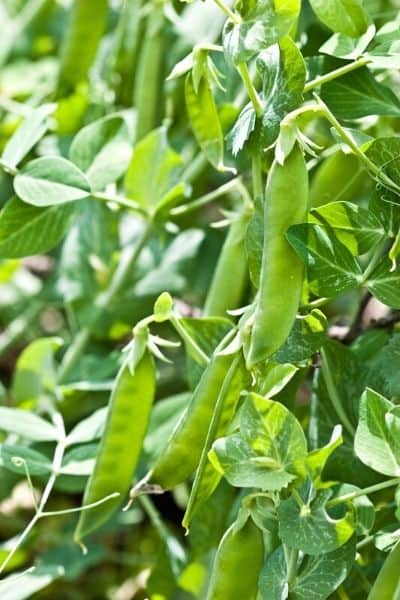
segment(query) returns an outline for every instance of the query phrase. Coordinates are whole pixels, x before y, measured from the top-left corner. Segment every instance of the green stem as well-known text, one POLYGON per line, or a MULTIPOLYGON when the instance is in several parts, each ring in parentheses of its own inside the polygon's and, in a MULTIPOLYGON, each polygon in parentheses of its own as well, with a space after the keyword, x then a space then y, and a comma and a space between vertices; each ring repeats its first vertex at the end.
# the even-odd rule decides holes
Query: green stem
POLYGON ((306 83, 304 89, 304 93, 307 93, 322 85, 323 85, 337 78, 347 74, 356 70, 366 65, 370 62, 370 59, 364 57, 357 59, 357 60, 337 69, 332 71, 328 73, 317 77, 313 80, 306 83))
POLYGON ((241 19, 239 15, 235 14, 223 1, 224 0, 214 0, 215 4, 222 10, 233 23, 237 25, 241 23, 241 19))
POLYGON ((314 96, 321 109, 321 111, 326 118, 336 130, 345 143, 350 147, 353 152, 362 162, 369 171, 373 173, 377 180, 381 182, 386 187, 399 194, 399 188, 381 169, 381 168, 368 158, 360 149, 350 134, 344 129, 325 103, 321 99, 318 95, 314 93, 314 96))
POLYGON ((92 197, 97 200, 104 202, 111 202, 116 204, 122 207, 127 208, 143 215, 147 214, 146 213, 142 206, 138 203, 131 199, 120 196, 116 196, 108 194, 102 193, 92 193, 92 197))
POLYGON ((0 160, 0 168, 1 168, 7 173, 14 177, 15 176, 18 174, 18 169, 10 166, 5 162, 1 159, 0 160))
POLYGON ((179 216, 185 214, 202 207, 211 202, 230 192, 235 189, 238 185, 240 178, 236 177, 212 191, 206 194, 195 200, 183 205, 174 208, 169 212, 173 216, 179 216))
POLYGON ((326 506, 329 508, 337 505, 343 503, 347 502, 359 497, 374 493, 393 486, 400 485, 400 477, 397 477, 371 486, 354 492, 349 493, 339 497, 333 499, 327 502, 326 506))
POLYGON ((61 516, 76 513, 95 508, 112 499, 116 498, 120 496, 120 492, 115 492, 95 502, 81 506, 81 507, 72 508, 63 510, 51 511, 42 512, 41 517, 46 517, 61 516))
POLYGON ((109 306, 124 286, 132 271, 139 257, 141 252, 151 233, 152 229, 152 223, 148 222, 141 235, 134 246, 130 249, 129 254, 125 259, 120 262, 113 276, 109 287, 106 291, 99 295, 95 303, 97 309, 96 314, 90 326, 85 327, 77 334, 65 355, 59 369, 57 378, 58 383, 62 383, 84 350, 90 338, 91 332, 91 328, 101 317, 104 312, 109 306))
POLYGON ((290 552, 289 559, 287 565, 287 580, 289 587, 290 588, 294 582, 295 579, 297 574, 297 566, 298 562, 299 552, 297 549, 292 549, 290 552))
POLYGON ((329 397, 334 408, 344 426, 353 438, 355 433, 355 429, 344 410, 335 384, 333 378, 329 365, 328 358, 323 347, 321 350, 322 364, 321 366, 322 372, 327 389, 329 397))
POLYGON ((262 117, 264 110, 263 105, 257 91, 254 86, 246 63, 242 62, 237 65, 237 69, 242 79, 247 91, 249 97, 252 103, 257 116, 258 118, 262 117))
POLYGON ((12 558, 24 542, 38 521, 43 515, 45 506, 53 489, 54 485, 62 464, 66 443, 65 429, 62 417, 59 413, 55 413, 53 419, 54 423, 59 431, 60 437, 55 449, 52 465, 52 472, 47 482, 35 513, 33 517, 16 541, 0 567, 0 574, 2 574, 12 558))

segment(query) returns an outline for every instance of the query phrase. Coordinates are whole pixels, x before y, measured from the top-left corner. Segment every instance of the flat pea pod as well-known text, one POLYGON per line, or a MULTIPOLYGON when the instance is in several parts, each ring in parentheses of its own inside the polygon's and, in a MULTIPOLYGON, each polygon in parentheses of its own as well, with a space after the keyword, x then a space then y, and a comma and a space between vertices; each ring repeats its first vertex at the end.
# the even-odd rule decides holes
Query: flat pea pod
POLYGON ((122 366, 116 379, 111 395, 106 425, 101 441, 94 470, 86 486, 83 503, 84 506, 98 501, 115 492, 119 493, 120 497, 109 500, 97 507, 82 512, 75 533, 75 540, 80 541, 88 534, 97 529, 111 517, 123 500, 130 487, 148 425, 155 392, 155 383, 156 379, 154 361, 147 349, 136 366, 133 376, 126 364, 122 366))
POLYGON ((241 529, 237 529, 237 524, 233 523, 225 533, 218 548, 214 563, 207 595, 207 600, 255 600, 257 595, 259 575, 263 564, 264 554, 263 538, 260 530, 249 517, 241 529))
POLYGON ((136 125, 136 141, 140 140, 157 126, 159 108, 162 104, 160 97, 160 92, 159 83, 162 79, 161 73, 164 57, 164 8, 162 2, 157 1, 153 9, 149 14, 147 18, 145 35, 140 51, 134 85, 134 96, 133 101, 137 112, 136 125))
POLYGON ((275 161, 270 170, 266 187, 264 211, 264 240, 259 292, 256 304, 254 318, 246 361, 249 367, 269 357, 285 342, 294 323, 300 302, 303 279, 303 265, 287 240, 285 234, 290 226, 306 221, 308 204, 308 173, 302 150, 296 145, 282 166, 275 161))
POLYGON ((238 217, 231 224, 219 257, 209 290, 207 296, 204 308, 204 316, 226 316, 227 311, 240 307, 248 284, 248 266, 247 255, 245 245, 245 238, 247 229, 251 215, 249 210, 245 208, 238 217), (232 285, 232 275, 234 272, 234 285, 232 285))
POLYGON ((380 571, 368 596, 368 600, 400 600, 400 543, 398 542, 388 555, 380 571))
POLYGON ((234 359, 234 355, 227 355, 215 353, 204 371, 188 405, 167 443, 166 447, 155 464, 149 476, 151 482, 159 485, 164 489, 170 489, 183 482, 195 471, 200 459, 221 387, 234 359))
POLYGON ((106 27, 108 14, 108 0, 74 0, 71 17, 62 49, 57 91, 58 97, 74 88, 76 84, 86 79, 87 75, 96 55, 97 50, 106 27))
POLYGON ((215 169, 222 171, 226 170, 223 163, 224 144, 223 146, 223 133, 216 105, 211 87, 207 77, 203 76, 199 81, 197 91, 194 85, 192 74, 190 73, 186 76, 185 89, 185 95, 187 110, 191 126, 195 137, 199 145, 207 159, 215 169))
POLYGON ((240 395, 246 384, 247 374, 242 354, 240 352, 233 361, 225 377, 216 402, 199 462, 182 524, 187 530, 195 513, 204 502, 211 496, 221 479, 221 474, 216 471, 208 460, 208 454, 215 439, 224 436, 235 414, 240 395))
POLYGON ((321 165, 319 165, 311 179, 310 190, 310 208, 317 208, 325 204, 336 201, 352 201, 366 193, 371 185, 370 178, 365 176, 365 172, 356 156, 337 151, 323 161, 321 165))

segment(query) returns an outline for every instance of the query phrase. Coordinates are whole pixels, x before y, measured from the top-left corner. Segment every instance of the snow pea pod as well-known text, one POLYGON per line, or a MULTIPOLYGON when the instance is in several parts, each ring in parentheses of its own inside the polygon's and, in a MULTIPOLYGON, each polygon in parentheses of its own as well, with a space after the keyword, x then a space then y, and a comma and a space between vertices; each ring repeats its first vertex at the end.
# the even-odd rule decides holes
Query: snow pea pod
POLYGON ((245 237, 251 213, 247 208, 244 208, 240 215, 231 224, 219 257, 218 261, 207 297, 204 309, 204 316, 226 316, 226 311, 238 308, 241 304, 248 282, 248 264, 245 243, 245 237), (235 280, 234 285, 231 285, 232 277, 233 272, 235 275, 235 280))
POLYGON ((264 552, 262 533, 250 518, 241 528, 237 530, 237 524, 233 523, 228 529, 221 540, 214 563, 207 596, 207 600, 255 600, 257 595, 259 575, 263 564, 264 552))
POLYGON ((58 79, 58 95, 70 90, 78 83, 86 78, 89 70, 93 62, 100 42, 106 26, 108 14, 108 0, 75 0, 73 5, 71 18, 62 50, 60 69, 58 79))
POLYGON ((185 91, 185 96, 188 115, 194 135, 198 143, 207 159, 217 170, 224 171, 223 156, 224 149, 223 142, 223 132, 212 90, 208 78, 204 76, 200 80, 196 90, 193 80, 192 74, 190 73, 186 76, 185 91))
POLYGON ((143 43, 140 52, 134 86, 134 105, 137 111, 136 128, 136 141, 140 140, 156 126, 159 108, 162 103, 160 99, 160 94, 159 83, 162 78, 161 74, 164 57, 164 8, 162 2, 157 2, 147 18, 146 29, 143 43))
POLYGON ((368 596, 368 600, 400 600, 400 543, 398 543, 391 551, 384 563, 368 596))
POLYGON ((164 489, 170 489, 186 480, 195 470, 199 462, 221 388, 234 359, 234 354, 227 355, 216 352, 203 373, 201 378, 186 409, 173 432, 164 451, 160 456, 148 477, 151 482, 159 485, 164 489))
POLYGON ((248 366, 252 367, 258 362, 267 358, 285 342, 294 323, 300 300, 303 280, 303 265, 287 240, 285 234, 290 226, 306 221, 308 204, 308 173, 302 150, 296 145, 283 165, 274 162, 269 173, 266 187, 264 213, 264 240, 259 293, 257 298, 248 354, 246 358, 248 366))
POLYGON ((133 376, 127 365, 122 366, 116 379, 111 395, 106 425, 101 441, 94 470, 87 484, 84 496, 83 505, 94 503, 115 492, 119 492, 120 498, 110 500, 98 507, 82 512, 78 524, 75 534, 75 539, 79 541, 91 532, 95 530, 108 520, 118 507, 129 489, 139 456, 149 420, 155 392, 155 366, 151 355, 147 350, 136 366, 133 376))

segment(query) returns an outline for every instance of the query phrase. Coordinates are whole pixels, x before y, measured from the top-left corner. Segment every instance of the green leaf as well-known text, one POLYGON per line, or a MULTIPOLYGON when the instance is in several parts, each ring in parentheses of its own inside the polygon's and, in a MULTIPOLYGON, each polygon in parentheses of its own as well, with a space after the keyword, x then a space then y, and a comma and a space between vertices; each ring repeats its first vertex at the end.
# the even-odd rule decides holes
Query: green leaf
POLYGON ((283 405, 253 393, 248 395, 240 411, 240 434, 236 434, 217 440, 214 444, 209 456, 215 468, 233 485, 241 487, 259 487, 266 490, 278 490, 288 485, 295 477, 293 470, 294 462, 306 456, 307 445, 303 430, 295 416, 286 409, 283 405))
MULTIPOLYGON (((375 139, 367 148, 365 153, 369 159, 382 169, 382 172, 392 179, 397 185, 400 185, 400 136, 389 136, 375 139)), ((391 202, 400 203, 399 196, 385 192, 385 199, 391 202)))
POLYGON ((292 39, 287 36, 277 44, 268 49, 261 52, 257 57, 257 68, 262 79, 262 98, 265 106, 261 121, 261 138, 263 145, 270 146, 279 136, 280 124, 285 115, 299 106, 303 99, 303 93, 306 77, 306 67, 301 53, 292 39))
POLYGON ((119 248, 119 241, 118 222, 116 214, 105 205, 95 202, 90 198, 81 202, 77 210, 77 218, 70 230, 63 244, 58 265, 57 290, 67 302, 85 300, 93 310, 93 297, 96 291, 104 288, 112 271, 114 254, 119 248))
POLYGON ((288 230, 287 238, 307 267, 307 275, 312 291, 321 296, 331 297, 357 287, 362 281, 361 269, 358 263, 347 248, 333 234, 329 234, 322 226, 311 224, 301 224, 293 226, 288 230))
POLYGON ((338 119, 355 119, 372 115, 400 116, 400 102, 397 97, 390 88, 378 82, 367 68, 363 68, 341 77, 326 84, 322 87, 321 97, 338 119))
POLYGON ((167 130, 164 126, 151 132, 136 145, 125 179, 125 188, 128 196, 137 202, 147 210, 154 210, 171 191, 178 182, 178 178, 182 167, 182 157, 169 146, 167 136, 167 130))
POLYGON ((370 43, 374 39, 375 31, 375 25, 370 25, 365 33, 359 38, 350 37, 343 34, 337 33, 333 35, 320 47, 319 52, 340 58, 350 60, 356 60, 362 55, 370 43))
MULTIPOLYGON (((315 488, 324 487, 321 477, 324 468, 329 458, 337 448, 341 446, 343 442, 342 431, 341 425, 337 425, 334 429, 330 440, 324 447, 315 449, 309 453, 306 459, 304 467, 304 474, 309 476, 311 479, 315 488)), ((299 469, 303 469, 303 465, 298 464, 299 469)))
POLYGON ((86 444, 81 446, 77 446, 73 449, 68 451, 65 453, 62 465, 60 469, 60 474, 64 475, 83 476, 90 476, 95 466, 96 459, 99 449, 99 444, 86 444))
POLYGON ((34 414, 24 410, 4 407, 0 407, 0 430, 9 433, 15 434, 32 441, 55 441, 59 439, 59 433, 53 424, 34 414))
POLYGON ((26 469, 31 476, 48 477, 52 470, 52 464, 48 457, 41 453, 26 446, 2 444, 0 448, 0 456, 3 466, 7 469, 24 477, 26 476, 26 469))
POLYGON ((132 152, 131 136, 127 121, 123 115, 112 114, 91 123, 79 131, 73 140, 69 152, 69 158, 74 163, 85 173, 93 191, 101 191, 109 184, 115 182, 124 174, 130 163, 132 152))
POLYGON ((347 542, 354 533, 353 515, 349 512, 342 517, 335 519, 328 513, 325 504, 332 495, 330 488, 316 493, 309 483, 305 483, 300 491, 299 498, 304 503, 300 506, 293 496, 281 502, 277 510, 279 522, 279 534, 282 542, 290 548, 295 548, 307 554, 316 555, 332 552, 347 542))
POLYGON ((259 52, 271 46, 287 35, 296 21, 299 8, 299 2, 275 2, 271 0, 264 0, 260 2, 241 3, 240 12, 242 16, 241 24, 234 24, 227 20, 223 33, 223 40, 224 50, 227 58, 236 64, 249 60, 259 52))
POLYGON ((80 421, 70 432, 67 437, 67 441, 68 445, 78 444, 90 442, 101 437, 103 433, 107 415, 107 406, 94 411, 89 417, 80 421))
POLYGON ((47 338, 40 338, 30 343, 23 351, 19 357, 15 367, 12 385, 12 391, 15 401, 19 404, 25 403, 29 404, 38 403, 47 395, 53 393, 56 383, 56 371, 54 359, 54 352, 59 349, 63 342, 61 338, 49 337, 47 338))
POLYGON ((393 272, 392 267, 392 263, 388 258, 384 258, 368 278, 365 284, 370 292, 379 300, 392 308, 400 308, 400 264, 393 272))
POLYGON ((292 364, 276 363, 269 359, 268 362, 261 368, 259 373, 257 373, 257 384, 258 392, 263 396, 270 398, 279 393, 292 379, 299 369, 292 364))
POLYGON ((72 223, 75 213, 76 206, 71 203, 40 208, 26 204, 16 197, 12 197, 0 213, 0 256, 4 258, 18 258, 47 252, 56 246, 61 240, 72 223))
POLYGON ((9 167, 14 168, 27 156, 30 151, 43 136, 46 132, 48 127, 48 116, 53 113, 55 108, 55 104, 44 104, 36 109, 34 109, 29 117, 25 119, 8 141, 2 153, 2 161, 9 167))
POLYGON ((71 162, 63 158, 55 156, 50 156, 36 159, 28 163, 16 176, 14 180, 14 188, 17 195, 26 203, 39 207, 51 206, 80 200, 89 196, 90 190, 89 184, 84 174, 71 162))
POLYGON ((65 575, 63 566, 47 565, 37 566, 33 571, 31 570, 21 573, 13 573, 0 582, 0 594, 8 600, 24 600, 32 597, 32 595, 50 585, 55 580, 65 575))
POLYGON ((366 253, 384 237, 384 229, 378 219, 370 211, 359 206, 348 202, 333 202, 311 211, 309 219, 311 223, 317 223, 328 228, 333 230, 336 236, 351 252, 355 256, 366 253))
POLYGON ((353 37, 360 37, 367 29, 369 20, 367 15, 364 10, 362 0, 310 0, 311 7, 319 19, 328 27, 335 32, 344 34, 353 37))
POLYGON ((355 546, 354 539, 334 551, 327 553, 322 553, 318 556, 303 556, 298 560, 296 577, 292 580, 288 581, 289 576, 284 551, 282 545, 278 548, 268 557, 260 576, 260 582, 259 587, 261 600, 281 600, 285 597, 301 600, 325 600, 336 590, 347 577, 353 566, 355 555, 355 546))
POLYGON ((292 329, 287 340, 275 354, 270 359, 280 363, 298 363, 310 358, 322 345, 326 339, 327 327, 327 320, 324 314, 318 309, 313 309, 308 315, 297 317, 292 329))
POLYGON ((395 414, 391 415, 395 405, 382 396, 371 389, 367 389, 361 397, 359 420, 354 443, 355 451, 362 462, 382 474, 390 476, 400 476, 400 418, 395 414))

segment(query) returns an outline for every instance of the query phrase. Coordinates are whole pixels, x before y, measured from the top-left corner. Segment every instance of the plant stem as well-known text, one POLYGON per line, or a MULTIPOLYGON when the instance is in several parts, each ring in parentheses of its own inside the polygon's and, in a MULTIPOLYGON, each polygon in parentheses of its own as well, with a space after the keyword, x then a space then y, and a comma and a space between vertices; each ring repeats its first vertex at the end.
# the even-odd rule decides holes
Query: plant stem
POLYGON ((329 365, 327 356, 323 347, 321 350, 322 363, 321 366, 322 372, 327 389, 329 397, 334 408, 336 412, 344 426, 353 438, 355 433, 355 429, 344 410, 338 393, 332 375, 329 365))
POLYGON ((142 250, 150 235, 152 230, 152 222, 149 221, 134 246, 130 248, 128 256, 120 262, 112 278, 109 288, 98 296, 95 305, 97 310, 90 326, 86 326, 77 334, 69 348, 65 354, 59 369, 57 379, 58 383, 62 383, 80 356, 89 341, 91 333, 91 328, 101 317, 104 312, 116 297, 123 287, 138 259, 142 250))
POLYGON ((344 66, 323 75, 319 76, 305 84, 304 93, 307 93, 322 85, 327 83, 337 78, 347 74, 362 67, 366 65, 370 62, 370 59, 362 57, 344 66))
POLYGON ((393 486, 400 485, 400 476, 392 479, 374 485, 354 492, 349 493, 339 497, 333 499, 327 502, 326 506, 329 508, 337 505, 343 503, 347 502, 359 497, 374 493, 393 486))
POLYGON ((257 91, 254 86, 246 63, 242 62, 237 65, 237 69, 242 79, 247 91, 249 97, 252 103, 257 116, 258 118, 262 117, 264 110, 263 105, 257 91))
POLYGON ((344 129, 325 103, 321 99, 318 95, 313 93, 317 103, 320 107, 323 114, 326 118, 336 130, 345 143, 350 147, 353 152, 363 163, 367 169, 374 174, 378 181, 379 181, 386 187, 398 194, 400 189, 381 169, 381 168, 368 158, 360 149, 350 134, 344 129))
POLYGON ((129 209, 139 213, 143 215, 146 214, 145 210, 140 205, 140 204, 131 199, 119 196, 114 196, 109 194, 101 193, 93 193, 92 196, 94 199, 105 202, 112 202, 118 205, 129 209))
POLYGON ((110 494, 95 502, 79 507, 62 510, 42 512, 41 517, 49 517, 67 515, 72 513, 76 513, 95 508, 112 499, 116 498, 120 496, 119 491, 114 493, 110 494))
POLYGON ((4 570, 21 545, 22 545, 29 534, 38 521, 43 515, 45 506, 53 489, 55 482, 60 470, 66 445, 66 437, 64 425, 62 417, 60 413, 54 413, 53 417, 53 421, 60 433, 60 437, 55 449, 52 465, 52 472, 47 482, 40 500, 39 504, 33 517, 16 541, 0 567, 0 574, 2 574, 4 570))
POLYGON ((241 23, 241 19, 239 15, 235 14, 223 1, 224 0, 214 0, 215 4, 222 10, 233 23, 237 25, 241 23))
POLYGON ((216 189, 204 195, 199 198, 188 203, 174 208, 169 213, 174 216, 179 216, 185 214, 202 207, 211 202, 230 192, 236 188, 240 180, 240 177, 236 177, 222 185, 216 189))

